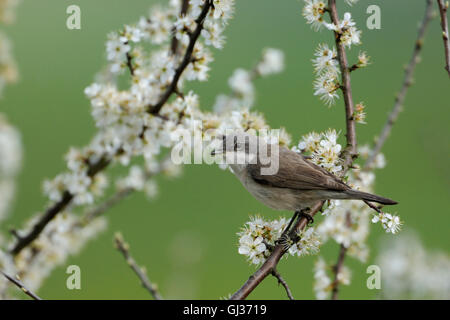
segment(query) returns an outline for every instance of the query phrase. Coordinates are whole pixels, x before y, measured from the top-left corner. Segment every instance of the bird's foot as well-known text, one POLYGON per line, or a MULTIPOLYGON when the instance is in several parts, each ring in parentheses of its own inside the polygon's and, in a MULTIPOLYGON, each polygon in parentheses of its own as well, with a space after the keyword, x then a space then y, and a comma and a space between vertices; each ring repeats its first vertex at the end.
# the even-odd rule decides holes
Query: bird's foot
POLYGON ((278 245, 278 244, 281 245, 284 251, 288 251, 294 242, 292 240, 288 233, 283 233, 280 237, 280 238, 275 241, 275 244, 278 245))
POLYGON ((300 217, 303 217, 307 219, 308 221, 307 225, 314 223, 314 220, 312 216, 305 211, 307 210, 301 210, 299 214, 300 214, 300 217))

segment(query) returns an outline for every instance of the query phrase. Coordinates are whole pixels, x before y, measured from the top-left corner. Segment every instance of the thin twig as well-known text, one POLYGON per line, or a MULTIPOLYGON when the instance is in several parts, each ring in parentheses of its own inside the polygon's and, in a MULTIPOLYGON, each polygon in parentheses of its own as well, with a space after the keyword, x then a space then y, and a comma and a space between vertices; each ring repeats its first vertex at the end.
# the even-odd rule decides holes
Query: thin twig
MULTIPOLYGON (((341 42, 341 38, 342 34, 338 31, 334 31, 335 41, 337 49, 340 68, 342 74, 340 88, 342 90, 344 98, 346 119, 346 137, 347 145, 344 156, 344 170, 342 174, 343 177, 352 165, 357 156, 357 143, 355 122, 354 115, 354 101, 353 103, 350 73, 355 70, 354 66, 349 67, 345 47, 341 42)), ((335 300, 338 298, 339 286, 338 278, 346 255, 347 249, 343 244, 341 244, 337 262, 334 268, 335 276, 332 292, 332 299, 335 300)), ((339 19, 335 0, 329 0, 328 5, 328 10, 331 20, 336 26, 339 25, 339 19)), ((347 212, 346 218, 347 220, 347 227, 351 227, 351 219, 350 212, 347 212)))
MULTIPOLYGON (((205 3, 201 12, 196 20, 197 26, 195 30, 190 36, 190 41, 182 61, 176 71, 173 79, 171 83, 156 105, 147 107, 148 111, 155 116, 160 116, 159 112, 164 105, 173 93, 177 92, 178 82, 182 73, 191 61, 192 55, 197 41, 203 28, 204 21, 212 5, 212 0, 207 0, 205 3)), ((11 255, 17 255, 26 247, 34 241, 38 237, 45 227, 56 215, 62 211, 72 202, 74 195, 67 190, 62 194, 62 199, 51 206, 32 228, 27 235, 20 237, 10 251, 11 255)), ((98 161, 88 166, 87 175, 92 178, 99 172, 106 168, 111 163, 111 159, 106 157, 101 157, 98 161)), ((123 152, 120 149, 118 153, 123 152)))
POLYGON ((8 275, 4 272, 1 270, 0 269, 0 273, 7 279, 19 288, 26 294, 35 300, 42 300, 39 296, 32 291, 26 288, 26 286, 20 281, 8 275))
POLYGON ((422 48, 426 31, 430 21, 433 15, 432 10, 432 0, 427 0, 424 18, 419 28, 418 34, 411 59, 406 69, 403 83, 400 92, 396 95, 394 106, 388 117, 388 118, 378 138, 374 147, 364 165, 365 170, 369 169, 379 153, 390 134, 393 126, 403 108, 403 104, 408 90, 412 83, 415 68, 419 60, 419 58, 422 48))
POLYGON ((271 274, 278 280, 278 283, 282 285, 285 289, 287 295, 290 300, 295 300, 289 287, 287 283, 283 278, 279 272, 275 269, 273 269, 271 274))
POLYGON ((114 238, 115 242, 115 246, 118 251, 122 254, 125 259, 127 263, 137 276, 141 282, 142 286, 150 293, 155 300, 162 300, 161 296, 156 285, 151 282, 148 278, 144 269, 138 266, 134 259, 131 255, 129 251, 129 246, 124 240, 121 234, 116 233, 114 238))
POLYGON ((189 34, 189 43, 182 61, 176 70, 173 78, 170 84, 161 98, 155 105, 151 105, 147 106, 148 112, 152 114, 158 114, 161 109, 168 100, 173 94, 177 92, 179 79, 180 79, 183 72, 186 68, 192 61, 192 57, 195 45, 200 35, 203 28, 204 21, 210 9, 213 5, 213 0, 206 0, 201 12, 199 16, 196 20, 197 25, 194 31, 189 34))
POLYGON ((127 66, 130 72, 131 76, 134 76, 135 70, 135 69, 132 62, 133 58, 128 51, 126 54, 127 64, 127 66))
MULTIPOLYGON (((177 38, 176 37, 176 30, 174 26, 172 29, 173 36, 172 34, 171 47, 171 52, 173 55, 177 55, 178 53, 178 48, 179 42, 177 38)), ((181 5, 180 14, 181 17, 186 15, 189 7, 189 0, 179 0, 181 1, 181 5)))
MULTIPOLYGON (((86 224, 90 222, 103 214, 112 207, 124 199, 128 197, 136 191, 136 189, 132 187, 126 187, 116 191, 113 195, 95 207, 89 209, 85 212, 80 220, 75 226, 81 226, 86 224)), ((144 177, 146 181, 153 177, 155 175, 159 173, 161 168, 153 172, 146 172, 144 177)), ((171 159, 167 156, 162 162, 167 161, 165 160, 171 159)))
POLYGON ((339 275, 341 271, 344 261, 346 255, 347 249, 343 244, 341 244, 337 262, 335 266, 333 266, 333 272, 335 276, 334 280, 332 284, 332 300, 338 300, 339 286, 339 275))
MULTIPOLYGON (((332 300, 336 300, 338 299, 339 289, 339 275, 341 272, 344 262, 348 248, 343 244, 341 244, 340 247, 338 258, 337 262, 333 268, 334 278, 334 280, 332 284, 332 300)), ((348 211, 346 214, 346 228, 350 228, 352 223, 351 218, 351 213, 348 211)))
MULTIPOLYGON (((352 94, 350 71, 347 57, 344 45, 341 42, 341 33, 338 31, 334 31, 339 63, 342 76, 341 77, 340 89, 342 90, 345 104, 346 128, 346 136, 347 144, 344 156, 344 173, 351 166, 357 155, 357 144, 355 123, 354 114, 354 104, 352 94)), ((339 25, 339 19, 336 4, 336 0, 329 0, 328 5, 328 10, 331 20, 336 26, 339 25)))
MULTIPOLYGON (((75 196, 68 191, 65 191, 62 196, 61 200, 57 202, 49 208, 47 210, 43 216, 34 224, 32 228, 26 236, 17 235, 17 242, 9 252, 13 255, 17 255, 20 251, 26 247, 31 243, 38 237, 45 227, 56 215, 64 210, 72 201, 75 196)), ((99 172, 106 168, 109 164, 110 160, 103 157, 94 164, 88 166, 87 174, 89 177, 93 177, 99 172)))
POLYGON ((445 4, 443 0, 437 0, 437 4, 438 3, 441 20, 442 35, 444 44, 445 54, 445 59, 446 63, 445 68, 449 75, 450 77, 450 49, 449 36, 448 21, 447 17, 448 5, 448 0, 445 4))
POLYGON ((89 210, 85 213, 81 219, 81 223, 88 223, 98 217, 122 200, 126 198, 134 192, 136 188, 128 187, 119 190, 115 193, 109 198, 97 206, 89 210))

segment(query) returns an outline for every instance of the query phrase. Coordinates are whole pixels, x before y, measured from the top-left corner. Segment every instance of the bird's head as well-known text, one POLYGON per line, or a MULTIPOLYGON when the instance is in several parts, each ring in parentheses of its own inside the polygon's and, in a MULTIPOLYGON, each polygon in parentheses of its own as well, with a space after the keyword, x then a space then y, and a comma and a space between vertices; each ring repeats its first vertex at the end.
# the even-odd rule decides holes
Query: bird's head
POLYGON ((242 131, 236 131, 236 132, 218 137, 219 141, 218 145, 211 153, 211 155, 223 155, 229 157, 230 155, 243 156, 256 156, 258 151, 258 146, 260 143, 264 143, 264 141, 256 136, 242 131))
POLYGON ((278 143, 272 142, 267 143, 264 137, 254 135, 248 132, 237 131, 230 134, 225 135, 220 138, 215 149, 211 153, 212 156, 221 155, 225 163, 229 165, 234 173, 237 174, 244 171, 248 164, 259 165, 264 172, 263 174, 272 174, 278 171, 279 157, 279 147, 278 143))

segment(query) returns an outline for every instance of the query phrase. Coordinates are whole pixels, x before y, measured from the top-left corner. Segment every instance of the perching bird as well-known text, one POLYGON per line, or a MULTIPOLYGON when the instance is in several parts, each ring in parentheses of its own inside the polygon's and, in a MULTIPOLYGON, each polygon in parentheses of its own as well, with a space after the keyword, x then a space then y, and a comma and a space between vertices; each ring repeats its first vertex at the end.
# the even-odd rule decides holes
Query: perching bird
POLYGON ((257 199, 269 207, 276 210, 283 210, 299 212, 311 207, 320 200, 337 199, 353 199, 370 201, 386 205, 393 205, 398 203, 393 200, 372 194, 351 189, 350 187, 333 174, 307 160, 301 155, 284 147, 280 146, 277 153, 272 145, 266 143, 263 138, 242 132, 237 132, 223 137, 223 142, 221 146, 212 151, 212 155, 222 155, 238 161, 227 161, 232 171, 250 193, 257 199), (264 153, 266 158, 274 154, 272 161, 278 161, 278 170, 270 174, 264 174, 261 170, 269 165, 262 165, 264 153))

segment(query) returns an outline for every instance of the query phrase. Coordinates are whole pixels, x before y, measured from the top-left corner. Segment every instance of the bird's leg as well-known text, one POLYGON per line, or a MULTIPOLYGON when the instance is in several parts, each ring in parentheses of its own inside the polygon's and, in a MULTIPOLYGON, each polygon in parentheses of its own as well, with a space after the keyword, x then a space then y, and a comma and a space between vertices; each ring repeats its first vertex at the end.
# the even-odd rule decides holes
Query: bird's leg
POLYGON ((288 225, 285 229, 280 237, 275 243, 277 244, 281 244, 282 245, 284 250, 287 251, 292 245, 300 240, 300 238, 296 231, 297 230, 291 230, 292 225, 297 225, 297 221, 299 221, 302 217, 306 217, 310 222, 312 218, 313 217, 308 214, 304 212, 308 210, 309 209, 304 209, 300 210, 296 210, 288 225))
POLYGON ((294 221, 295 221, 299 214, 301 214, 301 211, 295 211, 295 212, 292 218, 291 218, 289 223, 285 230, 284 229, 283 234, 288 233, 294 221))
POLYGON ((281 244, 283 247, 285 251, 287 251, 291 245, 292 243, 291 244, 289 233, 290 235, 290 229, 296 219, 297 219, 301 212, 296 210, 293 216, 290 220, 287 227, 285 229, 279 238, 275 242, 275 244, 281 244))

